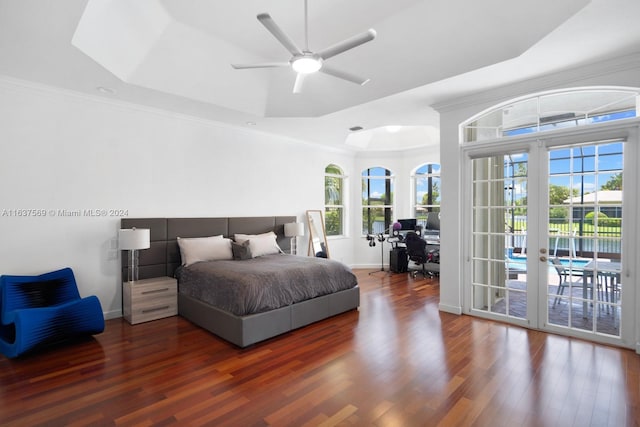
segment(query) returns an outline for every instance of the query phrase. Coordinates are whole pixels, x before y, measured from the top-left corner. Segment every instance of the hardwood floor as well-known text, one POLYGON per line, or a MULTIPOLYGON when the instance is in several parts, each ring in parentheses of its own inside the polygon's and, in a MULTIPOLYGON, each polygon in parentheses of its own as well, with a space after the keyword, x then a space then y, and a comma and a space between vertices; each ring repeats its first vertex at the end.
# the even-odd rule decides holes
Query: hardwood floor
POLYGON ((13 361, 0 356, 0 426, 109 425, 324 426, 341 425, 368 426, 571 426, 613 426, 638 425, 640 418, 640 357, 633 352, 465 316, 457 316, 437 311, 439 281, 358 270, 361 289, 361 308, 245 349, 238 349, 181 318, 173 317, 132 326, 120 319, 108 320, 106 332, 91 339, 13 361))

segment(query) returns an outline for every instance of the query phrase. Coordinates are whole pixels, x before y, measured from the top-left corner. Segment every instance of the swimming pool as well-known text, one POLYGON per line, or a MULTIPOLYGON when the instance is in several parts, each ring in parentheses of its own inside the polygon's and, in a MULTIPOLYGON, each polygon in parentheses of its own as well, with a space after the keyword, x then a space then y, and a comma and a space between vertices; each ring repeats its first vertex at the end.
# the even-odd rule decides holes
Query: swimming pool
MULTIPOLYGON (((587 264, 592 261, 591 259, 579 258, 575 258, 571 259, 567 258, 559 258, 560 262, 565 266, 569 267, 570 265, 574 267, 579 267, 579 268, 583 267, 587 264)), ((508 262, 519 263, 526 263, 527 257, 525 256, 512 256, 507 259, 508 262)), ((548 260, 551 262, 551 259, 548 260)))
MULTIPOLYGON (((507 266, 509 270, 523 272, 521 273, 526 273, 526 268, 527 256, 511 256, 506 258, 507 266)), ((588 263, 592 261, 591 259, 575 258, 570 259, 568 258, 559 258, 562 265, 573 270, 581 271, 588 263)), ((552 267, 551 260, 550 258, 548 262, 550 267, 552 267)))

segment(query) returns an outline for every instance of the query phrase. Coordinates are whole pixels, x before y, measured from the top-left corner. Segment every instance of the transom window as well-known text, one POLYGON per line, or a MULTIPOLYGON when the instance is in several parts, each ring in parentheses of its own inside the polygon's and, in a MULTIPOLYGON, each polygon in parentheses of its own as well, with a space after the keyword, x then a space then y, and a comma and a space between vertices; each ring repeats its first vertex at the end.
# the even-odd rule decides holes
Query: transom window
POLYGON ((344 235, 345 213, 344 193, 346 177, 340 167, 334 164, 330 164, 325 169, 325 227, 327 236, 335 236, 344 235))
POLYGON ((513 136, 562 128, 580 126, 637 117, 640 103, 640 92, 632 90, 610 89, 578 89, 548 93, 513 101, 500 105, 461 125, 463 142, 475 142, 513 136))
POLYGON ((362 234, 369 234, 386 233, 389 229, 392 223, 393 215, 393 194, 394 176, 390 170, 380 167, 374 167, 363 170, 362 175, 362 234))

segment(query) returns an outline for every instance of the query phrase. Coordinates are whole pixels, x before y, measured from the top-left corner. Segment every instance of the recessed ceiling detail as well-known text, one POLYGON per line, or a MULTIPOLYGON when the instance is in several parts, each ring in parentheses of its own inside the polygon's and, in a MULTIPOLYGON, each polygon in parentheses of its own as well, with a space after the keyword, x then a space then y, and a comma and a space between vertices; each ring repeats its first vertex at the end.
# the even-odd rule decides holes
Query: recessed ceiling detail
POLYGON ((369 151, 400 151, 422 147, 426 145, 427 141, 434 141, 439 142, 439 129, 434 126, 397 126, 387 126, 350 133, 346 139, 346 145, 352 147, 369 151), (392 127, 392 130, 388 128, 392 127))
POLYGON ((249 129, 247 122, 259 123, 255 131, 340 149, 367 150, 386 144, 390 151, 406 146, 429 147, 437 152, 438 132, 404 132, 408 126, 438 129, 440 119, 432 104, 446 105, 477 92, 497 93, 492 90, 523 81, 544 82, 538 78, 551 74, 560 79, 571 76, 598 75, 611 70, 635 70, 640 59, 640 27, 636 22, 640 12, 639 0, 524 0, 516 2, 501 0, 470 1, 466 0, 309 0, 309 46, 322 48, 374 27, 378 35, 374 41, 331 59, 331 65, 372 79, 363 87, 318 73, 298 96, 290 92, 296 74, 289 69, 250 73, 234 71, 229 64, 278 60, 287 61, 292 55, 256 22, 256 15, 267 11, 294 41, 304 41, 304 0, 187 1, 181 0, 65 0, 63 8, 57 2, 37 0, 0 0, 0 84, 32 85, 126 103, 249 129), (356 146, 353 136, 376 130, 375 135, 356 146), (97 92, 98 85, 115 90, 112 95, 97 92), (349 132, 349 126, 362 125, 364 132, 349 132), (394 134, 384 126, 404 126, 394 134), (417 141, 407 141, 411 134, 417 141))
POLYGON ((371 78, 371 82, 362 87, 329 75, 317 75, 306 80, 303 93, 291 94, 291 84, 297 74, 291 69, 247 73, 234 71, 229 64, 237 62, 289 61, 291 55, 255 21, 255 16, 268 10, 282 28, 291 28, 291 39, 304 39, 302 20, 304 4, 303 0, 251 1, 226 2, 223 8, 216 2, 188 2, 173 0, 153 0, 119 1, 89 0, 73 36, 72 44, 126 83, 262 117, 318 117, 519 56, 586 4, 587 0, 540 0, 533 2, 478 2, 401 0, 396 2, 364 0, 341 2, 337 0, 311 0, 309 7, 309 36, 314 46, 330 46, 373 27, 379 33, 374 43, 365 43, 347 54, 332 58, 331 66, 371 78))

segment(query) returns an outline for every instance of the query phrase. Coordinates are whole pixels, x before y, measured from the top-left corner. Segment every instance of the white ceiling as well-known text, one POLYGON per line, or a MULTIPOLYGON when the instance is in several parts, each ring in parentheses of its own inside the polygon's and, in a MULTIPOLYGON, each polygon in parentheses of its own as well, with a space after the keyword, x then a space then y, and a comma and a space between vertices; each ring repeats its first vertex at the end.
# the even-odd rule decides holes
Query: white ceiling
POLYGON ((304 0, 239 0, 233 1, 181 0, 0 0, 0 71, 2 75, 172 111, 341 148, 374 150, 403 149, 439 143, 438 116, 430 105, 453 97, 640 50, 640 26, 635 22, 640 14, 640 0, 485 0, 481 1, 463 0, 309 0, 309 47, 316 51, 373 27, 377 31, 377 39, 328 60, 331 66, 372 80, 362 87, 321 73, 308 76, 301 94, 291 93, 296 74, 288 68, 233 70, 230 63, 287 62, 290 55, 256 19, 257 13, 266 12, 299 46, 304 46, 304 0), (97 92, 98 87, 112 88, 114 93, 97 92), (365 131, 349 132, 351 126, 362 126, 365 131), (400 130, 386 127, 404 125, 400 130))

